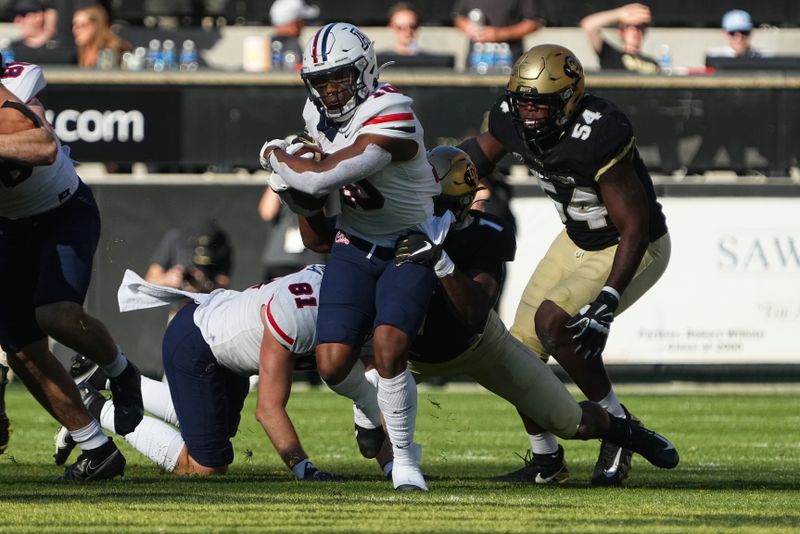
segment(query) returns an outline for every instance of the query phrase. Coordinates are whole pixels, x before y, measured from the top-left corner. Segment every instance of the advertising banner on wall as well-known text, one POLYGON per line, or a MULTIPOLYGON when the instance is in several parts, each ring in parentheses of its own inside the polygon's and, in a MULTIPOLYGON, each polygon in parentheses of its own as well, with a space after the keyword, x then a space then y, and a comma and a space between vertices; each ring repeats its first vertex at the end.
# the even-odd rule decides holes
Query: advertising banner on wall
MULTIPOLYGON (((608 364, 796 364, 800 361, 800 199, 761 198, 666 198, 662 200, 672 240, 672 254, 669 266, 661 280, 637 302, 614 321, 604 357, 608 364)), ((518 249, 515 262, 511 264, 501 307, 501 316, 507 325, 511 325, 519 298, 534 268, 563 226, 549 198, 516 198, 512 204, 518 223, 518 249)))

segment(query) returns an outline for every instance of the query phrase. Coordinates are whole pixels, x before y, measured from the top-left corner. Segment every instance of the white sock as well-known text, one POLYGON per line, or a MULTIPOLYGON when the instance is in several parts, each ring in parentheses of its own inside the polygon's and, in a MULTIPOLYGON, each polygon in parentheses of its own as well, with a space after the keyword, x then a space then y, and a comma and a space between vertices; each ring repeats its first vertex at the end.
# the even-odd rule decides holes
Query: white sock
MULTIPOLYGON (((142 421, 133 432, 126 435, 124 439, 136 449, 158 465, 169 472, 174 470, 181 452, 185 444, 180 432, 173 427, 153 417, 145 416, 142 421)), ((105 402, 101 414, 101 423, 103 427, 110 431, 114 432, 114 409, 113 402, 105 402)))
POLYGON ((413 443, 417 411, 417 391, 416 384, 409 370, 405 369, 401 374, 393 378, 388 378, 379 377, 378 392, 378 403, 385 420, 388 434, 393 447, 394 462, 412 460, 410 447, 413 443))
POLYGON ((357 360, 346 378, 336 385, 328 384, 329 388, 338 394, 353 400, 354 404, 354 413, 355 423, 365 428, 378 428, 381 424, 380 411, 377 398, 378 390, 365 376, 364 364, 359 360, 357 360))
POLYGON ((141 385, 144 408, 147 412, 160 419, 175 426, 179 426, 168 384, 142 376, 141 381, 141 385))
POLYGON ((625 413, 612 387, 606 397, 597 402, 611 414, 618 417, 625 417, 625 413))
POLYGON ((535 454, 555 454, 558 450, 558 444, 556 436, 549 432, 543 432, 543 433, 532 435, 529 434, 529 438, 532 452, 535 454))
POLYGON ((100 424, 93 419, 88 425, 74 431, 70 431, 70 434, 74 441, 85 451, 96 449, 104 445, 108 442, 108 438, 102 431, 100 424))
POLYGON ((101 366, 106 375, 111 378, 119 376, 126 368, 128 364, 128 360, 124 355, 121 348, 117 345, 117 352, 113 361, 109 364, 101 366))

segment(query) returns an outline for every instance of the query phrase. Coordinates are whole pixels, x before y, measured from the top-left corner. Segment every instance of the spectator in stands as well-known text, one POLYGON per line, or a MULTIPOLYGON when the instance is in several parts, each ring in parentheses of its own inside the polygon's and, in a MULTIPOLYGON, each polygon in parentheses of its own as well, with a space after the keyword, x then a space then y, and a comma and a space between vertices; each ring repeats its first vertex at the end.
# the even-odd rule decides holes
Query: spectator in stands
POLYGON ((72 28, 75 44, 77 48, 77 62, 80 67, 87 68, 109 68, 99 61, 104 50, 110 50, 112 54, 111 61, 115 67, 120 64, 122 53, 132 50, 131 44, 119 37, 111 28, 107 11, 101 5, 92 5, 75 11, 72 21, 72 28))
POLYGON ((232 250, 228 237, 215 221, 208 220, 196 227, 188 228, 175 228, 168 231, 161 240, 152 258, 145 277, 146 281, 156 284, 196 292, 209 292, 218 288, 228 288, 230 284, 230 275, 232 268, 232 250))
POLYGON ((711 49, 707 52, 707 56, 714 57, 760 57, 771 56, 772 53, 764 50, 760 50, 752 47, 750 42, 753 23, 750 15, 747 11, 736 9, 725 13, 722 19, 722 28, 728 42, 728 46, 716 47, 711 49))
POLYGON ((416 40, 416 33, 421 23, 421 15, 417 8, 409 2, 402 1, 391 5, 387 15, 388 24, 393 36, 393 47, 382 50, 377 53, 378 64, 381 65, 388 62, 393 62, 399 67, 419 67, 452 68, 455 61, 453 55, 432 54, 422 50, 416 40))
POLYGON ((11 43, 11 47, 14 52, 16 60, 35 64, 74 63, 74 48, 58 35, 57 29, 58 11, 48 3, 37 0, 18 0, 14 5, 14 17, 13 21, 19 32, 19 39, 11 43))
POLYGON ((630 3, 617 8, 593 13, 581 19, 581 26, 588 38, 599 59, 601 69, 620 69, 642 74, 656 74, 660 71, 658 61, 641 53, 641 49, 647 27, 651 22, 652 18, 650 8, 642 3, 630 3), (616 25, 623 45, 622 50, 618 50, 606 41, 602 34, 602 27, 616 25))
POLYGON ((299 70, 302 62, 302 53, 303 47, 299 40, 300 34, 307 21, 319 17, 319 6, 307 4, 304 0, 275 0, 270 7, 269 14, 272 27, 272 44, 280 43, 283 68, 299 70))
POLYGON ((469 36, 471 43, 495 43, 504 42, 509 43, 514 60, 523 53, 523 38, 542 27, 542 21, 537 15, 539 8, 535 0, 456 0, 454 8, 454 26, 469 36))
POLYGON ((399 2, 391 6, 388 15, 388 25, 391 30, 394 37, 394 44, 392 50, 393 54, 405 56, 412 56, 420 54, 421 50, 416 41, 416 32, 420 24, 420 15, 417 9, 411 4, 407 2, 399 2))

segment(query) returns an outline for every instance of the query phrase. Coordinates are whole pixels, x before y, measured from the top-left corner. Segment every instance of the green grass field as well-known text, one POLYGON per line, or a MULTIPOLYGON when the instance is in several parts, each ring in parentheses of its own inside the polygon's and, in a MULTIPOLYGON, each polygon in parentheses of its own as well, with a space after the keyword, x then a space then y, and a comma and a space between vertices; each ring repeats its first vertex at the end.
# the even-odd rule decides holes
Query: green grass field
POLYGON ((348 476, 348 482, 304 483, 294 481, 277 456, 253 416, 254 396, 249 397, 239 434, 234 441, 236 459, 229 475, 208 480, 184 479, 165 474, 125 444, 128 465, 124 479, 87 485, 68 485, 51 482, 61 469, 52 464, 52 436, 57 426, 19 384, 12 384, 6 397, 13 430, 10 447, 0 459, 2 518, 0 532, 26 533, 191 532, 352 532, 377 533, 412 532, 470 533, 507 532, 800 532, 800 422, 798 393, 646 393, 641 390, 618 388, 628 407, 648 425, 671 438, 681 452, 681 464, 673 471, 658 470, 635 456, 632 474, 625 488, 592 489, 588 484, 598 449, 598 441, 565 443, 572 478, 564 488, 536 487, 491 483, 486 478, 519 467, 528 443, 512 408, 503 401, 484 393, 421 389, 417 436, 424 449, 423 465, 431 492, 399 495, 381 476, 376 464, 360 458, 352 435, 352 416, 348 402, 325 390, 297 391, 290 400, 290 410, 307 451, 318 466, 348 476))

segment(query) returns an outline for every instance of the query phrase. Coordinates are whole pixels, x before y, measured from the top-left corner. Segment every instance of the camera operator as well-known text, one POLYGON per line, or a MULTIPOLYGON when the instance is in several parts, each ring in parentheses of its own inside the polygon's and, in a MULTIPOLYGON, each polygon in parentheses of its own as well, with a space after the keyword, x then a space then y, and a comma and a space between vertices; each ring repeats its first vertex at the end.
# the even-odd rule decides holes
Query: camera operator
POLYGON ((214 220, 207 220, 198 227, 185 229, 177 228, 167 231, 152 256, 145 278, 149 282, 189 291, 206 293, 218 288, 228 288, 230 284, 230 276, 232 268, 232 248, 226 234, 214 220))

